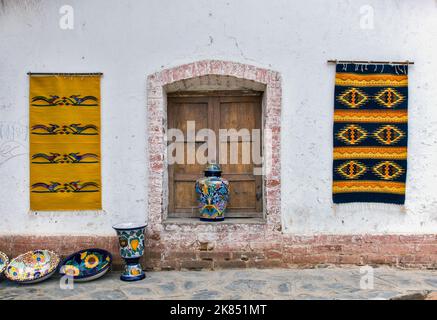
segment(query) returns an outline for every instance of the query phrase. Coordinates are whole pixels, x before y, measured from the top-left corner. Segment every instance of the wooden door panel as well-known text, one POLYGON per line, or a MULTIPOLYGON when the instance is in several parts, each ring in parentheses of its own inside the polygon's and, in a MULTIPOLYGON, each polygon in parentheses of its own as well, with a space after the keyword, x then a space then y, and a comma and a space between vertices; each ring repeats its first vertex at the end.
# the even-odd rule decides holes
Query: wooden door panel
POLYGON ((230 142, 220 143, 220 165, 224 174, 253 174, 253 166, 252 159, 251 142, 239 142, 230 142), (244 164, 243 161, 243 150, 245 155, 244 164), (226 150, 226 153, 223 152, 226 150), (226 154, 226 158, 224 155, 226 154))
MULTIPOLYGON (((201 164, 197 162, 196 155, 199 150, 200 154, 199 148, 202 146, 203 142, 199 142, 194 144, 194 155, 193 159, 190 159, 190 164, 188 162, 188 153, 193 153, 192 147, 190 145, 192 144, 182 143, 177 143, 176 145, 183 146, 184 162, 182 163, 176 163, 173 165, 174 169, 174 174, 193 174, 198 175, 202 173, 205 168, 205 164, 201 164), (194 159, 194 163, 191 163, 193 161, 194 159)), ((208 157, 208 152, 203 153, 208 157)))
POLYGON ((220 129, 234 129, 239 130, 244 128, 250 130, 256 128, 256 122, 255 118, 256 114, 255 109, 258 105, 254 102, 238 102, 237 98, 234 99, 237 101, 230 103, 231 102, 220 103, 220 129))
POLYGON ((255 181, 238 181, 238 183, 234 182, 230 190, 230 195, 229 210, 236 210, 241 209, 245 211, 249 210, 252 211, 256 211, 256 190, 255 181))
MULTIPOLYGON (((234 94, 221 95, 216 93, 207 94, 203 96, 198 93, 193 96, 183 93, 168 98, 168 128, 179 128, 185 133, 184 141, 180 142, 184 147, 184 164, 169 165, 169 216, 178 217, 198 217, 197 198, 194 187, 196 179, 202 177, 205 164, 187 164, 187 143, 186 139, 187 121, 196 121, 196 132, 203 128, 210 128, 216 133, 216 160, 222 167, 223 175, 230 183, 230 200, 226 217, 262 217, 262 177, 253 175, 252 142, 251 129, 261 129, 261 96, 249 96, 234 94), (220 142, 219 129, 248 129, 248 135, 238 138, 236 142, 227 138, 220 142), (231 163, 231 149, 235 142, 238 156, 238 163, 231 163), (226 149, 227 157, 226 164, 219 160, 220 148, 226 149), (242 153, 244 147, 246 150, 249 163, 242 163, 242 153)), ((196 151, 205 142, 205 138, 196 141, 196 151)))
POLYGON ((194 207, 194 211, 197 211, 197 198, 195 190, 195 181, 175 181, 175 195, 174 199, 175 203, 175 209, 189 209, 190 212, 194 207))
POLYGON ((183 131, 185 137, 187 137, 187 121, 194 121, 196 131, 203 128, 208 128, 208 103, 201 102, 197 103, 174 103, 170 102, 168 110, 168 124, 169 124, 168 128, 172 128, 179 129, 183 131))
MULTIPOLYGON (((179 216, 193 216, 196 211, 197 204, 194 186, 195 181, 204 168, 204 165, 197 164, 194 157, 194 163, 187 164, 188 160, 187 153, 189 149, 187 146, 187 121, 194 121, 196 132, 203 128, 208 128, 208 119, 209 97, 200 97, 196 98, 186 98, 182 99, 174 98, 169 98, 167 109, 168 129, 174 128, 182 131, 184 136, 182 142, 175 142, 175 136, 173 141, 167 143, 174 143, 176 147, 183 145, 184 155, 182 163, 175 163, 169 166, 169 211, 170 215, 176 214, 179 216), (174 178, 179 175, 186 176, 181 181, 174 178), (191 177, 188 180, 187 175, 191 177)), ((201 143, 197 142, 195 146, 195 151, 200 147, 201 143)), ((172 150, 175 153, 177 149, 172 150)))
POLYGON ((234 129, 240 132, 238 137, 220 137, 219 146, 221 147, 220 152, 223 160, 223 150, 226 149, 226 159, 225 163, 221 163, 224 177, 230 181, 230 199, 227 216, 236 217, 262 216, 262 198, 257 198, 257 194, 261 189, 261 180, 253 175, 252 138, 252 129, 261 129, 261 102, 260 97, 224 97, 220 99, 220 129, 234 129), (232 147, 238 154, 238 162, 231 161, 231 151, 232 147), (246 158, 243 162, 243 149, 245 153, 246 158))

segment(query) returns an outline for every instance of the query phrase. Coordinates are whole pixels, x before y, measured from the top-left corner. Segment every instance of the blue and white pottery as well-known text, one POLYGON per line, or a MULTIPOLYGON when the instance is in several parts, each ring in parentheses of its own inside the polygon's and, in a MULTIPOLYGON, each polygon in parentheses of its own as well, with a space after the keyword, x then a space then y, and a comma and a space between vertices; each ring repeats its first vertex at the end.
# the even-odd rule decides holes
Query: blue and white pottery
POLYGON ((112 255, 106 250, 95 248, 89 248, 91 249, 86 249, 76 252, 64 259, 60 267, 60 273, 72 276, 75 282, 82 282, 94 280, 100 278, 108 272, 112 263, 112 255))
POLYGON ((9 260, 6 254, 2 252, 0 252, 0 276, 1 276, 7 267, 9 263, 9 260))
POLYGON ((195 186, 195 190, 198 196, 200 220, 211 221, 224 221, 226 209, 229 201, 229 182, 221 177, 221 167, 217 164, 209 164, 204 172, 206 177, 197 180, 195 186))
POLYGON ((5 274, 6 278, 17 283, 30 284, 40 282, 46 280, 54 274, 59 264, 60 260, 57 254, 48 250, 34 250, 20 255, 12 260, 11 261, 6 269, 5 274))
POLYGON ((129 223, 122 223, 114 225, 113 227, 116 231, 119 239, 120 250, 120 254, 126 263, 124 271, 121 276, 120 279, 124 281, 135 281, 145 279, 145 274, 140 263, 140 259, 144 253, 145 238, 144 233, 145 228, 148 224, 144 223, 127 222, 129 223))

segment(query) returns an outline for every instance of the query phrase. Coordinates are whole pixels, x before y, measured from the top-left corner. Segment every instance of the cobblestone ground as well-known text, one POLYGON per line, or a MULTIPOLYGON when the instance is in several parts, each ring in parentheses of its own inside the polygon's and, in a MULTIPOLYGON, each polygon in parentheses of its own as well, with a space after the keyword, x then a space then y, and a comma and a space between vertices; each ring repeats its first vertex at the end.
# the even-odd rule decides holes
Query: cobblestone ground
POLYGON ((352 267, 340 268, 329 267, 310 269, 280 269, 258 270, 254 269, 209 271, 176 271, 148 272, 145 280, 132 283, 120 282, 118 272, 112 272, 97 280, 85 283, 75 283, 73 289, 60 289, 60 276, 54 276, 50 279, 42 283, 30 285, 18 285, 2 279, 0 285, 0 300, 9 299, 160 299, 388 299, 404 297, 422 299, 427 296, 433 296, 432 292, 437 290, 437 271, 427 270, 402 270, 384 267, 374 269, 373 288, 361 289, 359 284, 371 285, 371 281, 365 283, 359 267, 352 267))

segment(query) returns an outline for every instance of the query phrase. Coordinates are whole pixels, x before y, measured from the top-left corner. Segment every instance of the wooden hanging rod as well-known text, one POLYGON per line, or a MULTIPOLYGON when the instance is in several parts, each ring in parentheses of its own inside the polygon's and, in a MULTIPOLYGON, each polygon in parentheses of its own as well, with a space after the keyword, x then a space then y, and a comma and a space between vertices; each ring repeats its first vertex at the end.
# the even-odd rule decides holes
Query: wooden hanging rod
POLYGON ((95 76, 102 75, 104 74, 100 72, 92 73, 43 73, 39 72, 37 73, 31 72, 26 73, 29 75, 51 75, 68 76, 95 76))
POLYGON ((339 64, 343 63, 362 64, 386 64, 405 65, 412 65, 415 63, 411 61, 403 61, 399 62, 391 61, 360 61, 336 60, 329 60, 326 62, 331 63, 339 64))

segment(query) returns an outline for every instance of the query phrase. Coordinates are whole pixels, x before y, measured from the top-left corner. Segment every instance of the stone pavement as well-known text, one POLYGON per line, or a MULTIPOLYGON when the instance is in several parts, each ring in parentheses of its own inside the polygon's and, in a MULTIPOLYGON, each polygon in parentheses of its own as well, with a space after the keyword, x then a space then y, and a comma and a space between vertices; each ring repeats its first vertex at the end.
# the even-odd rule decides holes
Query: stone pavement
POLYGON ((60 289, 60 277, 57 275, 42 283, 31 285, 18 285, 5 280, 0 280, 0 300, 13 299, 165 299, 346 299, 386 299, 401 298, 422 299, 433 296, 433 291, 437 291, 437 270, 403 270, 386 267, 374 268, 373 288, 360 289, 360 284, 371 285, 371 280, 367 283, 360 272, 360 267, 326 267, 311 269, 276 269, 260 270, 256 269, 205 271, 174 271, 148 272, 146 279, 138 282, 128 283, 120 281, 118 272, 112 272, 97 280, 85 283, 75 283, 73 289, 60 289))

